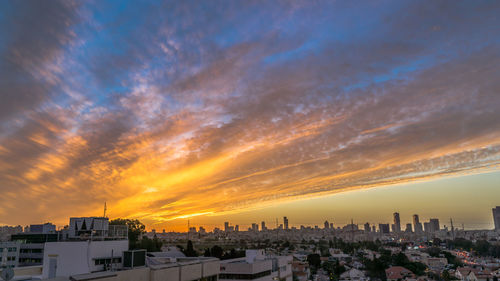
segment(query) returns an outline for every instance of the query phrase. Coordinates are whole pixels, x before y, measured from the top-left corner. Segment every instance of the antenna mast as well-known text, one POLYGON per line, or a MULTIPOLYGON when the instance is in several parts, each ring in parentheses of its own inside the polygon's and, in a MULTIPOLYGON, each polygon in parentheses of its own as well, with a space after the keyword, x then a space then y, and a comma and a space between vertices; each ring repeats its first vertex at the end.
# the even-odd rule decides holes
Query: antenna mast
POLYGON ((351 217, 351 242, 354 242, 354 227, 353 220, 351 217))
POLYGON ((455 236, 453 223, 452 218, 450 218, 450 223, 451 225, 452 237, 454 241, 455 237, 455 236))
POLYGON ((106 200, 104 203, 104 210, 103 217, 106 218, 106 213, 107 209, 106 200))

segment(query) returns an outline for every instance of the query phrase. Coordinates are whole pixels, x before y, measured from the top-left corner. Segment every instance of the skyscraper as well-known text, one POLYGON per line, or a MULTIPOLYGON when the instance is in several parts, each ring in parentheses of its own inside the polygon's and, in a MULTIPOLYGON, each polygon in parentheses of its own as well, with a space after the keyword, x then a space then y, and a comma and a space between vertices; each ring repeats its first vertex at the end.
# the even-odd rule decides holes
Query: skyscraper
POLYGON ((401 227, 400 216, 398 212, 396 212, 393 214, 394 222, 394 231, 397 232, 401 232, 401 227))
POLYGON ((267 230, 265 223, 265 221, 262 221, 261 224, 261 230, 263 231, 267 230))
POLYGON ((423 227, 424 225, 424 231, 427 232, 432 232, 430 225, 430 223, 428 222, 424 222, 423 227))
POLYGON ((435 218, 431 218, 429 222, 430 232, 436 232, 440 230, 440 226, 439 219, 435 218))
POLYGON ((381 233, 385 234, 390 233, 390 229, 389 224, 379 224, 379 228, 380 232, 381 233))
POLYGON ((326 221, 324 223, 324 229, 329 229, 329 223, 330 222, 326 221))
POLYGON ((371 230, 370 225, 368 222, 364 224, 364 228, 365 232, 370 232, 371 230))
POLYGON ((500 231, 500 206, 495 206, 497 207, 492 209, 493 213, 494 224, 495 228, 496 231, 500 231))
POLYGON ((288 219, 285 215, 284 220, 284 229, 287 230, 289 229, 288 220, 288 219))
POLYGON ((259 225, 256 223, 252 223, 251 230, 255 232, 258 232, 259 230, 259 225))
POLYGON ((224 222, 224 230, 225 232, 229 232, 229 222, 224 222))
POLYGON ((405 232, 410 233, 414 232, 412 230, 412 225, 413 224, 409 223, 407 225, 406 223, 406 228, 405 232))
POLYGON ((414 214, 413 217, 414 232, 417 233, 422 233, 423 231, 422 224, 420 223, 418 214, 414 214))

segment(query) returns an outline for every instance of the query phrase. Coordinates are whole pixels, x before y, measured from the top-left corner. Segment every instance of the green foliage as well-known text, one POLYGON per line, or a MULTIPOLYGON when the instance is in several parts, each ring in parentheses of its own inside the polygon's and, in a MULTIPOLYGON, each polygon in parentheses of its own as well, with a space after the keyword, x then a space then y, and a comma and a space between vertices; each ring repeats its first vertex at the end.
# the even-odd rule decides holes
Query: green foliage
POLYGON ((318 254, 310 254, 307 256, 307 260, 310 266, 316 268, 314 269, 318 269, 320 267, 321 263, 320 255, 318 254))
POLYGON ((223 249, 219 246, 218 245, 214 245, 211 249, 206 248, 204 256, 211 257, 215 257, 221 259, 224 253, 223 249))
POLYGON ((440 248, 434 246, 429 248, 428 247, 427 252, 428 254, 433 257, 439 257, 442 252, 440 248))
POLYGON ((330 277, 332 279, 339 279, 340 275, 346 271, 346 269, 344 266, 340 265, 338 260, 335 262, 323 262, 322 266, 321 264, 322 269, 326 271, 330 277))
POLYGON ((112 225, 127 225, 128 229, 129 248, 132 249, 138 249, 140 243, 137 242, 139 242, 139 238, 145 233, 145 225, 138 220, 116 218, 118 219, 111 220, 109 224, 112 225))
POLYGON ((444 270, 441 275, 441 278, 445 281, 449 281, 453 279, 453 278, 449 272, 448 270, 444 270))
POLYGON ((238 258, 245 257, 245 251, 243 250, 237 251, 237 250, 233 248, 228 251, 225 251, 219 246, 216 245, 211 248, 206 248, 204 252, 204 256, 207 257, 214 257, 218 258, 222 260, 238 258))
POLYGON ((367 249, 375 251, 378 251, 381 245, 380 241, 375 242, 369 241, 353 242, 355 243, 344 242, 342 239, 334 237, 333 240, 329 240, 329 247, 332 248, 337 248, 348 254, 353 254, 360 249, 367 249))
POLYGON ((161 251, 162 244, 163 244, 156 236, 152 239, 149 238, 145 236, 137 243, 136 244, 136 248, 139 249, 145 249, 149 252, 157 252, 161 251))
POLYGON ((230 259, 245 257, 245 251, 236 251, 233 247, 230 251, 226 251, 223 255, 221 259, 223 260, 230 259))
POLYGON ((198 255, 197 251, 194 249, 193 244, 191 240, 188 240, 186 249, 182 252, 188 257, 197 257, 198 255))
POLYGON ((391 266, 401 266, 406 268, 414 273, 418 276, 425 275, 426 266, 424 264, 417 262, 410 262, 404 253, 392 255, 390 251, 382 249, 378 252, 381 254, 380 258, 375 258, 373 261, 365 258, 362 259, 362 261, 365 266, 368 276, 377 279, 386 280, 385 269, 391 266))
POLYGON ((457 238, 454 240, 446 240, 447 247, 451 249, 455 248, 464 249, 462 250, 472 251, 476 254, 480 256, 490 256, 496 258, 500 258, 500 245, 493 245, 485 240, 479 240, 475 243, 469 240, 462 238, 457 238))

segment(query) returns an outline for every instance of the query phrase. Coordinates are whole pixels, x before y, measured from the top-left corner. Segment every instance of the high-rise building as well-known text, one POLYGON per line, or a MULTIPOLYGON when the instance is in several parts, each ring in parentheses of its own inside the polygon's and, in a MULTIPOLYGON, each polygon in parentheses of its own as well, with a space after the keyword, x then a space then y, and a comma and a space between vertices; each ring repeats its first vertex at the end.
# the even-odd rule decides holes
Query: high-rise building
POLYGON ((224 230, 225 232, 229 232, 229 222, 224 222, 224 230))
POLYGON ((333 224, 334 223, 330 223, 330 229, 334 230, 332 229, 334 229, 333 224))
POLYGON ((330 222, 326 221, 324 223, 324 229, 329 229, 329 223, 330 222))
POLYGON ((235 225, 235 232, 239 232, 239 225, 235 225))
POLYGON ((259 231, 259 225, 256 223, 252 223, 252 225, 251 230, 256 232, 259 231))
POLYGON ((494 222, 495 229, 496 231, 500 231, 500 206, 495 206, 497 207, 492 209, 494 222))
POLYGON ((407 226, 406 227, 405 232, 410 233, 414 232, 412 230, 412 225, 413 224, 409 223, 405 225, 407 226))
POLYGON ((440 228, 439 219, 435 218, 431 218, 429 222, 429 227, 430 232, 436 232, 440 230, 440 228))
POLYGON ((287 230, 289 229, 288 219, 285 215, 284 220, 284 229, 287 230))
POLYGON ((364 228, 365 232, 370 232, 371 230, 370 225, 368 222, 364 224, 364 228))
POLYGON ((372 232, 376 233, 374 232, 376 232, 376 227, 374 224, 372 227, 372 232))
POLYGON ((428 222, 424 222, 423 226, 424 228, 424 232, 432 232, 430 227, 430 223, 428 222))
POLYGON ((265 223, 265 221, 262 221, 261 224, 261 230, 263 231, 267 230, 265 223))
POLYGON ((413 217, 414 232, 417 233, 422 233, 423 231, 422 224, 420 223, 418 214, 414 214, 413 217))
POLYGON ((396 232, 400 232, 401 231, 401 227, 400 216, 398 212, 396 212, 393 214, 394 222, 394 230, 392 231, 396 232))
POLYGON ((385 234, 390 233, 390 229, 389 224, 379 224, 379 228, 380 232, 381 233, 385 234))

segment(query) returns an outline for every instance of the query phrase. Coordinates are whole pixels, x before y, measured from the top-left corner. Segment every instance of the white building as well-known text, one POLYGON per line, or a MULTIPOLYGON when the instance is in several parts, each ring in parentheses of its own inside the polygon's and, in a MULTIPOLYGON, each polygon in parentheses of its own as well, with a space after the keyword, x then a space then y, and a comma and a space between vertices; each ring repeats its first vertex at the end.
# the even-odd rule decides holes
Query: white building
POLYGON ((20 248, 21 243, 17 242, 0 242, 0 266, 4 266, 17 267, 19 262, 19 258, 20 248))
POLYGON ((246 256, 242 258, 233 259, 221 261, 219 280, 247 280, 270 281, 275 280, 288 281, 292 281, 292 256, 266 256, 263 250, 246 250, 246 256))
POLYGON ((112 268, 118 269, 122 267, 122 260, 123 252, 128 250, 128 240, 113 240, 109 241, 81 241, 59 242, 51 242, 45 243, 44 251, 42 276, 43 278, 68 277, 73 275, 84 274, 106 270, 105 266, 112 268))

